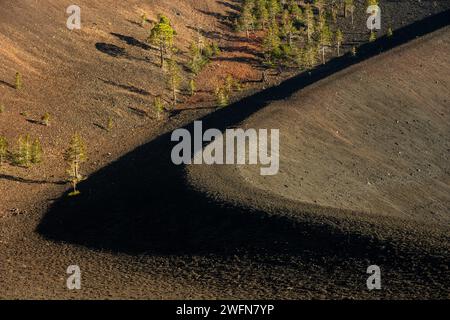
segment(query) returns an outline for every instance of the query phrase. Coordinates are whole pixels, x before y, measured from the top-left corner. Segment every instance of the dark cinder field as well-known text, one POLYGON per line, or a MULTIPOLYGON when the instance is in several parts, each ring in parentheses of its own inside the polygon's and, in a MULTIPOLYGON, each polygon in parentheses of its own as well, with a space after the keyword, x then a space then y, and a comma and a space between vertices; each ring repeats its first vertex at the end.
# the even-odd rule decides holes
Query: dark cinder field
MULTIPOLYGON (((0 165, 0 299, 446 299, 450 299, 450 30, 448 24, 450 1, 381 1, 385 23, 377 41, 368 44, 364 1, 357 1, 354 26, 342 16, 337 23, 348 34, 342 48, 345 53, 357 46, 358 56, 328 57, 327 63, 306 71, 293 68, 274 68, 267 70, 267 83, 262 83, 263 62, 262 33, 255 32, 249 39, 229 27, 242 2, 236 0, 78 1, 83 10, 83 29, 72 32, 65 28, 65 9, 71 1, 0 1, 0 103, 6 108, 0 115, 0 134, 13 143, 24 132, 41 139, 44 151, 44 162, 28 169, 10 164, 0 165), (193 132, 193 120, 202 120, 205 128, 276 128, 280 130, 280 172, 274 176, 260 176, 258 166, 209 166, 205 165, 175 166, 170 159, 172 130, 183 127, 193 132), (178 59, 187 62, 189 43, 201 25, 205 38, 216 41, 222 51, 197 76, 198 95, 191 97, 183 86, 179 104, 160 120, 152 107, 154 96, 170 100, 156 50, 147 44, 148 28, 141 27, 138 16, 145 10, 150 21, 156 21, 157 13, 167 14, 177 32, 178 59), (87 142, 89 160, 82 168, 87 177, 80 185, 81 196, 69 197, 63 153, 72 134, 80 131, 87 142), (234 94, 228 107, 218 108, 213 89, 228 73, 243 83, 243 90, 234 94), (82 290, 69 291, 66 287, 66 267, 75 264, 82 268, 82 290), (383 289, 367 291, 367 266, 381 266, 383 289), (14 90, 14 73, 23 73, 24 90, 14 90), (50 127, 38 125, 44 111, 53 114, 50 127), (392 38, 381 37, 389 24, 395 30, 392 38), (108 118, 114 119, 114 130, 106 130, 108 118)), ((182 75, 189 78, 189 71, 183 68, 182 75)))

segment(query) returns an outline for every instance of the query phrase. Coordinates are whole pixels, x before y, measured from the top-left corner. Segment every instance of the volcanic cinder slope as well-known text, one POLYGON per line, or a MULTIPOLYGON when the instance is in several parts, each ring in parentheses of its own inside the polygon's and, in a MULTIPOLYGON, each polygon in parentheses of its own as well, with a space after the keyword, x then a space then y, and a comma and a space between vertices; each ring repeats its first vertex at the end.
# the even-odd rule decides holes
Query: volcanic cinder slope
MULTIPOLYGON (((386 280, 386 285, 396 291, 401 282, 403 287, 415 288, 414 297, 434 296, 448 299, 450 292, 450 227, 450 86, 448 53, 450 49, 450 27, 358 64, 305 88, 282 100, 274 101, 236 126, 246 129, 280 129, 280 171, 275 176, 264 176, 259 173, 262 165, 214 166, 189 166, 188 179, 193 186, 216 201, 230 202, 277 216, 287 216, 293 220, 338 230, 350 244, 352 236, 361 235, 373 240, 366 245, 367 254, 360 257, 342 252, 342 259, 357 260, 350 263, 357 270, 360 260, 382 265, 392 278, 386 280), (392 248, 375 253, 370 251, 381 244, 392 248)), ((333 263, 341 264, 330 259, 324 264, 333 269, 333 263)), ((396 292, 394 296, 405 297, 409 295, 396 292)), ((328 246, 333 242, 332 230, 328 246)))
MULTIPOLYGON (((259 80, 258 45, 233 34, 224 24, 236 7, 235 1, 77 1, 83 11, 83 29, 76 33, 65 29, 65 9, 71 1, 0 1, 0 101, 7 109, 0 117, 0 133, 11 141, 26 132, 43 139, 45 163, 30 169, 4 165, 0 177, 0 298, 393 298, 449 298, 448 161, 448 28, 341 72, 266 107, 241 124, 245 127, 271 127, 281 129, 281 170, 279 176, 261 178, 255 168, 249 167, 176 167, 170 161, 170 130, 206 114, 211 109, 183 110, 193 106, 215 107, 211 92, 217 80, 228 72, 251 81, 259 80), (170 17, 177 29, 182 58, 199 25, 223 48, 223 55, 207 67, 197 81, 208 89, 197 100, 187 100, 166 124, 158 121, 150 107, 153 97, 164 91, 163 72, 157 67, 157 53, 144 42, 149 32, 136 23, 144 10, 153 21, 160 11, 170 17), (75 200, 62 196, 67 187, 63 182, 65 170, 61 154, 74 131, 81 131, 89 144, 88 180, 80 186, 83 195, 75 200), (373 263, 383 267, 383 291, 366 291, 366 267, 373 263), (82 268, 82 291, 69 291, 66 287, 66 267, 75 263, 82 268), (16 70, 23 74, 25 90, 18 92, 11 88, 16 70), (48 128, 35 123, 47 111, 52 114, 53 122, 48 128), (112 134, 103 129, 108 117, 114 117, 116 126, 112 134)), ((449 8, 448 1, 401 3, 383 3, 384 17, 396 28, 449 8)), ((363 1, 358 1, 357 29, 349 33, 347 48, 367 37, 363 1)), ((230 123, 239 104, 214 114, 231 116, 220 123, 230 123)), ((269 76, 273 85, 290 73, 269 76)), ((284 94, 281 86, 270 89, 282 98, 284 94)))
MULTIPOLYGON (((418 224, 432 224, 448 226, 450 222, 450 81, 449 77, 450 65, 447 53, 450 49, 450 29, 446 28, 429 36, 357 65, 306 88, 281 101, 274 102, 242 123, 243 128, 274 128, 280 130, 280 172, 273 176, 260 176, 260 166, 239 166, 233 171, 239 184, 243 181, 255 188, 300 202, 334 208, 341 208, 364 213, 415 220, 418 224)), ((221 166, 210 168, 220 172, 221 166)), ((216 185, 217 179, 208 179, 216 185)))

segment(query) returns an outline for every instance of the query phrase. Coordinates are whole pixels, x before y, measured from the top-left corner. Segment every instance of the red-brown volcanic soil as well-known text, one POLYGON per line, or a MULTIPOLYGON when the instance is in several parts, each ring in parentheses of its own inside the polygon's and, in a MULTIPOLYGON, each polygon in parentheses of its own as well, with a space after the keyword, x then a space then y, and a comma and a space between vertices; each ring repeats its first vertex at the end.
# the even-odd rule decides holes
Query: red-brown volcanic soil
MULTIPOLYGON (((252 116, 244 125, 281 128, 281 172, 277 177, 261 179, 252 168, 195 167, 185 181, 195 181, 193 185, 180 183, 177 169, 165 173, 166 166, 149 161, 169 156, 165 148, 159 149, 159 136, 217 109, 212 92, 217 82, 229 73, 246 83, 243 93, 236 94, 232 101, 262 90, 258 38, 255 34, 250 41, 226 26, 237 2, 204 0, 119 1, 105 0, 76 2, 82 9, 82 30, 70 32, 65 26, 67 16, 65 11, 72 1, 0 1, 0 102, 6 109, 0 116, 0 133, 14 145, 19 135, 28 133, 41 139, 44 150, 44 162, 29 169, 4 164, 0 169, 0 297, 25 299, 136 298, 166 299, 237 298, 449 298, 448 252, 449 192, 448 153, 449 149, 448 80, 448 28, 348 69, 296 93, 294 97, 274 103, 252 116), (193 98, 182 92, 182 101, 167 120, 158 120, 152 107, 153 97, 163 93, 166 100, 170 100, 156 51, 144 43, 149 31, 138 24, 143 10, 153 22, 159 12, 169 16, 177 32, 179 59, 186 62, 188 42, 195 37, 197 27, 201 27, 206 37, 218 42, 223 52, 199 74, 196 85, 203 90, 193 98), (76 130, 88 141, 89 160, 83 169, 88 178, 78 202, 66 208, 64 150, 76 130), (365 290, 366 267, 378 263, 385 268, 386 288, 378 293, 365 290), (82 267, 82 291, 66 290, 66 268, 73 263, 82 267), (23 73, 24 89, 19 92, 13 88, 15 71, 23 73), (52 118, 49 128, 36 123, 46 111, 52 118), (114 120, 114 130, 104 130, 109 116, 114 120), (193 215, 199 210, 213 209, 212 215, 193 215), (348 250, 339 251, 348 241, 348 250), (151 210, 151 224, 146 220, 151 210)), ((386 19, 395 29, 449 8, 449 1, 382 4, 386 19)), ((364 8, 360 0, 354 28, 347 20, 340 22, 348 34, 345 50, 367 39, 364 8)), ((276 85, 299 70, 269 71, 269 85, 276 85)))

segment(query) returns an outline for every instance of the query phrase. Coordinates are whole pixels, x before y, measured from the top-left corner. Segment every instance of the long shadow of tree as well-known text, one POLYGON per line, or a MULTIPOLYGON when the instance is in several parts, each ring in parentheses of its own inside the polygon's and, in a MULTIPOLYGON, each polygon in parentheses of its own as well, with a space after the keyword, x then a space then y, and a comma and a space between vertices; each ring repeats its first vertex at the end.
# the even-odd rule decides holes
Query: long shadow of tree
MULTIPOLYGON (((331 224, 301 221, 279 215, 214 200, 191 188, 185 180, 185 167, 173 165, 170 156, 174 143, 170 141, 170 133, 166 133, 133 151, 92 175, 80 185, 81 196, 73 198, 65 196, 58 200, 46 214, 37 228, 37 232, 50 239, 83 245, 89 247, 129 253, 164 254, 214 254, 229 255, 241 252, 264 254, 269 253, 295 255, 307 258, 316 255, 334 257, 338 251, 341 257, 363 258, 370 255, 385 256, 394 249, 385 243, 359 235, 342 232, 331 224)), ((279 85, 244 99, 226 108, 221 109, 202 118, 203 129, 216 128, 223 130, 240 122, 272 101, 286 98, 298 90, 345 68, 410 40, 448 25, 448 11, 396 31, 393 38, 383 38, 359 48, 357 58, 348 55, 335 59, 325 65, 286 81, 279 85)), ((185 127, 193 134, 193 122, 185 127)))

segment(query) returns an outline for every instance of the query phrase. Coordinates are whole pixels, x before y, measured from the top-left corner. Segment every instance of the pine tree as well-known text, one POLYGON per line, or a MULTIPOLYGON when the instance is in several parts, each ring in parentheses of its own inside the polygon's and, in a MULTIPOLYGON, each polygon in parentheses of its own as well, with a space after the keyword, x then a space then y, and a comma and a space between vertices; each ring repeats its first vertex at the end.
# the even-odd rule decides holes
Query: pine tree
POLYGON ((337 53, 339 57, 340 55, 340 48, 344 39, 344 36, 341 30, 339 28, 336 32, 335 37, 336 46, 337 48, 337 53))
POLYGON ((144 27, 145 27, 146 24, 148 20, 146 12, 145 14, 144 12, 141 16, 141 26, 144 27))
POLYGON ((314 34, 315 28, 315 24, 314 15, 311 7, 308 3, 306 6, 305 13, 306 24, 307 32, 307 37, 308 43, 311 43, 313 32, 314 34))
POLYGON ((337 22, 338 10, 338 6, 337 1, 333 0, 330 4, 330 13, 334 24, 335 23, 337 22))
POLYGON ((51 118, 49 113, 47 111, 41 118, 41 123, 45 126, 49 126, 50 124, 50 118, 51 118))
POLYGON ((179 89, 179 86, 181 82, 181 74, 180 76, 181 71, 179 66, 177 62, 175 60, 169 59, 167 65, 167 83, 172 93, 173 105, 175 106, 177 103, 177 93, 179 89))
POLYGON ((269 13, 267 9, 266 2, 266 0, 256 0, 255 15, 255 16, 258 26, 264 30, 265 29, 269 19, 269 13))
POLYGON ((28 167, 30 166, 31 162, 31 143, 29 135, 24 135, 26 136, 20 136, 18 140, 18 151, 15 156, 15 163, 21 166, 28 167))
POLYGON ((191 96, 194 96, 196 93, 196 84, 194 79, 191 79, 189 83, 189 91, 191 96))
POLYGON ((347 13, 350 12, 351 14, 351 22, 353 26, 354 20, 354 11, 355 9, 354 0, 344 0, 344 16, 347 17, 347 13))
POLYGON ((77 186, 80 181, 82 181, 83 177, 80 171, 81 164, 87 160, 86 149, 84 142, 79 134, 75 134, 72 138, 69 147, 65 153, 65 160, 68 164, 68 168, 67 172, 69 176, 69 180, 72 184, 73 190, 68 196, 75 196, 81 193, 77 190, 77 186))
POLYGON ((21 73, 17 72, 16 71, 15 80, 15 89, 17 90, 21 90, 23 86, 22 81, 22 77, 21 73))
POLYGON ((324 13, 325 5, 325 1, 323 0, 314 0, 314 6, 318 9, 319 13, 319 14, 323 14, 324 13))
POLYGON ((291 0, 289 3, 288 8, 289 11, 292 15, 294 19, 297 23, 302 23, 304 22, 302 9, 300 8, 295 0, 291 0))
POLYGON ((167 53, 172 50, 173 46, 173 40, 176 33, 172 27, 170 22, 168 18, 160 14, 159 21, 151 30, 150 37, 149 35, 148 41, 159 48, 160 56, 160 67, 163 68, 164 64, 164 60, 167 53))
POLYGON ((42 153, 43 153, 40 141, 39 139, 35 139, 32 144, 31 146, 30 157, 30 162, 33 164, 37 164, 41 162, 42 160, 42 153))
POLYGON ((222 86, 220 87, 216 87, 215 92, 217 104, 221 107, 224 107, 228 105, 229 103, 229 95, 226 89, 222 86))
POLYGON ((392 37, 393 35, 393 31, 391 27, 389 27, 387 31, 387 35, 388 37, 392 37))
POLYGON ((279 0, 267 0, 267 9, 269 14, 269 18, 271 22, 275 21, 277 18, 277 17, 281 10, 281 6, 280 5, 279 0))
POLYGON ((206 63, 206 62, 202 54, 202 52, 196 42, 192 42, 190 45, 189 50, 190 61, 188 65, 189 69, 196 75, 200 72, 206 63))
POLYGON ((114 127, 114 121, 112 117, 110 115, 107 120, 107 124, 106 127, 107 131, 111 131, 114 127))
POLYGON ((225 79, 225 89, 227 93, 229 93, 233 92, 235 85, 235 81, 232 75, 230 73, 225 79))
POLYGON ((279 58, 281 56, 281 52, 280 47, 281 41, 277 30, 275 25, 274 27, 270 27, 263 41, 263 46, 265 57, 266 63, 270 65, 272 65, 273 64, 275 59, 279 58))
POLYGON ((288 45, 292 48, 293 43, 293 39, 297 30, 296 29, 289 13, 286 9, 283 13, 282 20, 282 31, 284 36, 287 40, 288 45))
POLYGON ((325 48, 331 45, 332 34, 327 24, 324 24, 321 30, 320 29, 319 43, 321 47, 322 55, 322 64, 325 64, 325 48))
POLYGON ((3 164, 7 156, 8 152, 8 143, 6 138, 2 136, 0 136, 0 166, 3 164))
POLYGON ((254 18, 253 14, 254 4, 252 0, 245 0, 242 10, 242 12, 239 18, 238 23, 239 29, 246 32, 247 38, 249 38, 250 34, 250 30, 253 30, 254 22, 254 18))
POLYGON ((309 46, 303 50, 302 55, 302 60, 303 64, 306 69, 310 69, 314 67, 316 65, 317 61, 317 54, 318 50, 315 46, 311 45, 307 45, 309 46))
POLYGON ((164 105, 160 96, 156 96, 154 100, 154 106, 158 119, 161 119, 165 111, 164 105))

